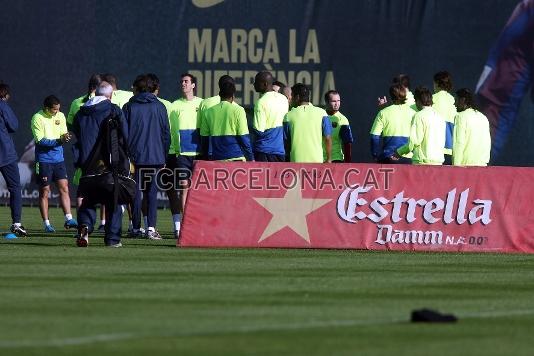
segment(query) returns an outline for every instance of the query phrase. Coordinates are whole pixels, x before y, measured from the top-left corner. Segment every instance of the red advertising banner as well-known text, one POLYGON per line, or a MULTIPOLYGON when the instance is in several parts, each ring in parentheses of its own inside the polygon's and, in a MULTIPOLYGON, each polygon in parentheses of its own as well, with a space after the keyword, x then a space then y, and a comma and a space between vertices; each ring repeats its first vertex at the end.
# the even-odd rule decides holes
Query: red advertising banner
POLYGON ((196 165, 187 202, 179 245, 202 247, 247 247, 312 248, 470 252, 534 252, 534 192, 529 188, 534 179, 534 168, 424 166, 361 164, 305 164, 248 162, 228 163, 199 161, 196 165))

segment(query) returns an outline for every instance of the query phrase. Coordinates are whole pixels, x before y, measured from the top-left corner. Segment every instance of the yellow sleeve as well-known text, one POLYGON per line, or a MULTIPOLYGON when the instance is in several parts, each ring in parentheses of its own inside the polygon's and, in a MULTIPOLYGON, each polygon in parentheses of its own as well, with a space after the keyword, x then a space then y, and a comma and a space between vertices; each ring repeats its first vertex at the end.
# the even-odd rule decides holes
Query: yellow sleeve
POLYGON ((412 120, 412 124, 410 133, 409 142, 403 146, 398 149, 397 152, 400 155, 405 155, 413 151, 416 147, 420 146, 424 138, 425 132, 425 128, 423 122, 418 115, 415 115, 412 120))
MULTIPOLYGON (((383 122, 382 112, 379 112, 375 118, 373 125, 371 129, 370 134, 373 135, 380 136, 383 130, 384 125, 383 122)), ((347 124, 348 126, 348 122, 347 120, 347 124)))
POLYGON ((38 143, 44 138, 44 129, 39 115, 35 114, 32 118, 31 123, 31 128, 33 136, 35 142, 38 143))
POLYGON ((179 149, 176 149, 180 147, 179 142, 180 142, 179 131, 178 114, 176 110, 175 110, 171 107, 169 114, 169 125, 171 134, 171 138, 170 151, 176 154, 179 154, 179 149))
POLYGON ((259 100, 255 105, 254 109, 254 113, 253 128, 258 131, 263 132, 265 131, 266 127, 267 120, 265 112, 265 109, 259 100))
POLYGON ((66 123, 66 119, 64 114, 60 112, 61 116, 60 120, 61 120, 60 132, 60 136, 65 134, 69 132, 68 131, 66 123))
POLYGON ((452 155, 453 165, 461 165, 463 161, 464 155, 464 151, 467 144, 467 139, 466 134, 465 123, 461 116, 456 114, 454 122, 453 147, 452 155))
POLYGON ((78 100, 76 99, 71 103, 70 107, 66 120, 69 125, 72 125, 73 123, 74 118, 76 114, 79 110, 80 108, 78 104, 78 100))
POLYGON ((247 119, 245 110, 241 107, 240 107, 238 111, 236 113, 236 120, 237 120, 236 124, 237 134, 240 135, 245 135, 249 134, 247 119))
POLYGON ((199 109, 197 116, 198 114, 198 121, 200 128, 200 135, 203 136, 210 136, 210 132, 208 122, 206 115, 205 110, 201 110, 200 106, 199 109))

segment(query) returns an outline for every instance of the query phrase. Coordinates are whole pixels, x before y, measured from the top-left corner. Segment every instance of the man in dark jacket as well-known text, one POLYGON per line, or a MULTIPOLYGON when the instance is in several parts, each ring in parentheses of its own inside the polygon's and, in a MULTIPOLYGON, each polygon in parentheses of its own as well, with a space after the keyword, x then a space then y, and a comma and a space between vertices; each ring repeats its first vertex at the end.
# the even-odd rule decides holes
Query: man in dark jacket
MULTIPOLYGON (((121 109, 110 101, 113 90, 112 86, 106 82, 102 82, 96 90, 96 96, 88 100, 80 109, 75 117, 73 125, 73 132, 76 136, 77 140, 74 149, 75 166, 82 169, 82 176, 86 173, 83 169, 86 163, 91 157, 91 153, 97 143, 99 135, 104 126, 109 118, 114 115, 120 120, 122 137, 127 141, 128 133, 128 126, 121 109)), ((88 243, 88 236, 93 231, 96 218, 96 214, 95 205, 102 202, 96 201, 95 197, 84 193, 83 184, 81 181, 80 188, 82 201, 81 205, 78 209, 78 234, 77 245, 80 247, 86 247, 88 243)), ((123 246, 120 241, 122 226, 122 207, 119 205, 115 206, 111 196, 110 199, 104 203, 106 214, 105 236, 104 241, 106 246, 117 247, 123 246)))
POLYGON ((15 149, 14 143, 10 134, 14 133, 18 128, 18 119, 10 107, 7 103, 10 97, 9 86, 5 84, 0 84, 0 172, 4 178, 8 190, 10 194, 10 205, 12 221, 11 231, 20 236, 26 236, 27 232, 21 224, 22 201, 20 179, 18 165, 18 156, 15 149))
POLYGON ((140 236, 141 218, 141 190, 147 203, 148 217, 147 215, 148 225, 146 236, 150 239, 162 239, 156 229, 157 215, 157 190, 156 177, 157 173, 165 164, 167 154, 170 144, 170 132, 167 111, 165 107, 154 94, 156 83, 147 75, 139 75, 135 80, 133 85, 135 94, 123 108, 124 113, 129 127, 129 136, 128 143, 132 161, 135 166, 135 179, 138 185, 138 191, 132 208, 133 236, 140 236))

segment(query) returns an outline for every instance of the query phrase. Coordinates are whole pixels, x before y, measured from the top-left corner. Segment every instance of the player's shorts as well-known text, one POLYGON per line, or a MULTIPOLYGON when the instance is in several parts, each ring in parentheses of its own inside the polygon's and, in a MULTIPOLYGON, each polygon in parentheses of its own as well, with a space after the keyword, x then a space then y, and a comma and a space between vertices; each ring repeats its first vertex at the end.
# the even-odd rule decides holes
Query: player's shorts
POLYGON ((168 154, 166 159, 165 168, 161 169, 159 173, 161 181, 163 187, 168 187, 168 189, 177 189, 176 184, 177 180, 174 177, 174 172, 177 167, 177 159, 176 155, 172 154, 168 154))
POLYGON ((198 160, 200 156, 190 156, 181 155, 177 156, 177 171, 178 179, 180 180, 189 179, 191 178, 194 162, 194 160, 198 160))
POLYGON ((260 152, 256 152, 255 151, 254 156, 255 161, 264 162, 284 162, 287 160, 286 159, 285 155, 275 154, 269 154, 260 152))
POLYGON ((56 182, 61 179, 68 179, 65 163, 63 160, 63 162, 53 163, 46 163, 40 162, 36 163, 36 171, 38 183, 41 187, 49 186, 51 182, 56 182))

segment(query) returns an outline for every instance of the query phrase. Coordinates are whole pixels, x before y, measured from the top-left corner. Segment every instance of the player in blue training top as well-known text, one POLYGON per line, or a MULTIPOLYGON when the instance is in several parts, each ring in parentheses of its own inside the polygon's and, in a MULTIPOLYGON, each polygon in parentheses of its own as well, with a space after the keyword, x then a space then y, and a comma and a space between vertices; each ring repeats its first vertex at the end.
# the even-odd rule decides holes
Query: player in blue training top
POLYGON ((289 104, 287 97, 273 90, 273 78, 271 73, 266 71, 262 71, 255 76, 254 87, 256 92, 260 93, 260 97, 255 104, 254 109, 253 132, 255 136, 254 149, 255 161, 276 162, 285 162, 285 154, 283 134, 283 122, 285 114, 288 112, 289 104))
MULTIPOLYGON (((171 108, 170 120, 172 149, 174 153, 175 168, 177 168, 178 182, 180 190, 180 197, 176 204, 171 205, 176 238, 178 238, 181 225, 181 221, 190 184, 194 161, 199 159, 201 154, 199 117, 198 113, 200 104, 203 99, 195 96, 195 90, 197 81, 196 77, 189 73, 185 73, 180 76, 181 97, 172 103, 171 108)), ((169 201, 172 194, 176 194, 170 190, 168 191, 169 201)))
POLYGON ((45 232, 50 233, 56 232, 49 220, 48 205, 48 198, 50 194, 50 185, 52 181, 56 182, 59 193, 59 198, 65 217, 65 222, 64 226, 66 229, 77 228, 77 221, 72 217, 67 175, 63 152, 63 145, 71 140, 71 135, 68 133, 65 115, 60 111, 60 102, 58 98, 53 95, 45 97, 42 110, 33 115, 31 122, 31 127, 36 147, 35 152, 36 170, 40 187, 39 190, 39 205, 41 214, 43 221, 45 232))
POLYGON ((411 164, 411 152, 396 160, 392 160, 391 156, 395 153, 397 149, 408 143, 412 123, 412 119, 416 112, 407 101, 406 95, 407 91, 406 87, 401 84, 394 84, 390 86, 389 93, 392 104, 380 110, 373 123, 370 133, 371 152, 374 159, 377 163, 392 164, 411 164))
POLYGON ((222 161, 254 161, 250 141, 245 110, 240 105, 234 104, 234 99, 236 90, 234 82, 223 82, 219 94, 221 102, 206 110, 204 118, 200 124, 200 131, 202 147, 202 152, 207 152, 210 138, 212 147, 212 159, 222 161))

